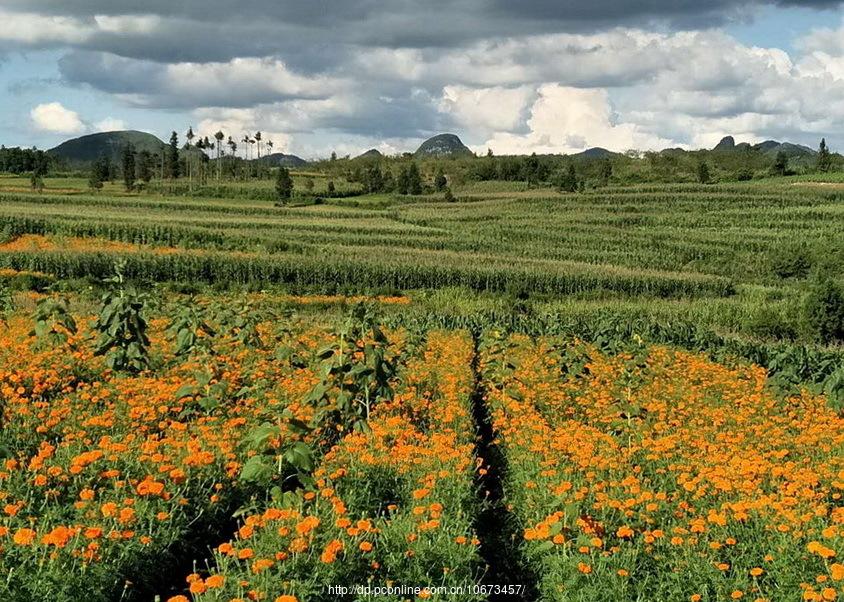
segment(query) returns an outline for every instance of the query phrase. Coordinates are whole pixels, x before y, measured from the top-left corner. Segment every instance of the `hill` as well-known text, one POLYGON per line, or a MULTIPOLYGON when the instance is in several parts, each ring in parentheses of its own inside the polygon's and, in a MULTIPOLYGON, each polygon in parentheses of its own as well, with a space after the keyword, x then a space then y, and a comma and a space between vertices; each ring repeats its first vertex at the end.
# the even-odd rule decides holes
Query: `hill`
POLYGON ((601 147, 596 147, 592 148, 589 148, 581 152, 570 155, 572 158, 595 159, 599 159, 610 158, 618 154, 601 147))
POLYGON ((354 159, 378 159, 383 158, 383 154, 378 150, 373 148, 359 155, 354 159))
POLYGON ((297 167, 301 167, 307 165, 307 161, 295 155, 278 152, 267 155, 256 161, 268 164, 272 166, 297 167))
POLYGON ((755 144, 741 143, 737 144, 733 136, 726 136, 711 150, 715 151, 724 152, 742 151, 751 150, 767 156, 774 157, 781 151, 785 152, 788 157, 811 157, 816 155, 816 151, 806 146, 785 142, 781 142, 774 140, 768 140, 755 144))
POLYGON ((469 148, 465 146, 457 135, 447 133, 437 135, 423 142, 414 154, 417 157, 443 157, 450 156, 454 157, 465 156, 473 156, 473 152, 469 148))
POLYGON ((156 136, 145 132, 135 131, 115 131, 91 134, 66 141, 54 148, 49 150, 48 153, 58 158, 63 159, 72 164, 76 164, 92 162, 104 155, 117 162, 123 150, 127 144, 132 144, 138 152, 147 151, 151 153, 159 153, 166 144, 156 136))

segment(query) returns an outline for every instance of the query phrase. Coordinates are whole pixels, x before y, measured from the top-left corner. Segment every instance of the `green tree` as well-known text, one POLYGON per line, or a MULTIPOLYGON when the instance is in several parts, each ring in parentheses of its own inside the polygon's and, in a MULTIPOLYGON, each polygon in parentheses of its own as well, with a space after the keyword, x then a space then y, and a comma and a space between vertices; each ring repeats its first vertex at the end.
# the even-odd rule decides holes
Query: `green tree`
POLYGON ((815 336, 823 343, 832 343, 838 341, 844 341, 844 291, 841 286, 831 279, 825 278, 815 285, 807 297, 804 308, 806 321, 815 336))
POLYGON ((608 157, 602 160, 600 168, 600 178, 603 185, 607 185, 612 176, 613 172, 613 167, 612 162, 608 157))
POLYGON ((134 148, 131 144, 127 144, 124 148, 122 156, 122 170, 125 188, 128 192, 134 189, 136 174, 136 169, 135 152, 134 148))
POLYGON ((437 192, 442 192, 447 188, 448 182, 446 177, 443 171, 442 167, 439 167, 436 173, 434 181, 434 186, 437 192))
POLYGON ((697 173, 698 181, 703 184, 706 184, 710 182, 711 178, 710 170, 708 165, 705 161, 701 161, 698 165, 697 173))
POLYGON ((328 181, 327 186, 327 191, 329 195, 333 195, 336 191, 336 189, 335 185, 333 181, 328 181))
POLYGON ((111 169, 110 161, 107 156, 102 155, 93 163, 88 182, 90 189, 95 192, 101 190, 105 181, 107 181, 109 177, 111 169))
POLYGON ((415 162, 412 161, 408 169, 408 190, 407 194, 414 195, 421 195, 423 191, 421 176, 417 166, 415 162))
POLYGON ((222 146, 225 135, 222 131, 219 131, 214 134, 215 141, 216 139, 216 144, 212 146, 212 151, 215 145, 216 148, 217 175, 217 180, 219 180, 221 175, 221 166, 222 146))
POLYGON ((783 176, 788 172, 788 157, 784 151, 779 151, 776 156, 775 161, 772 168, 772 172, 776 175, 783 176))
POLYGON ((276 180, 276 190, 278 201, 283 204, 286 204, 292 196, 294 188, 293 180, 288 169, 281 165, 278 169, 276 180))
POLYGON ((170 138, 169 145, 167 150, 165 171, 168 178, 173 179, 177 179, 180 174, 178 139, 177 132, 173 131, 170 138))
POLYGON ((831 165, 831 154, 823 137, 819 146, 817 158, 817 169, 821 172, 829 172, 831 165))
POLYGON ((528 157, 524 159, 523 168, 523 176, 529 188, 538 181, 540 169, 539 158, 535 152, 528 157))
POLYGON ((136 178, 148 184, 152 177, 152 157, 148 150, 143 150, 138 154, 136 164, 136 178))
POLYGON ((555 180, 557 189, 561 192, 576 192, 578 189, 578 180, 574 164, 569 162, 567 169, 559 171, 555 180))
POLYGON ((398 194, 405 195, 409 194, 409 172, 407 167, 403 166, 400 170, 398 176, 396 180, 396 191, 398 194))
POLYGON ((32 169, 30 180, 31 186, 33 190, 42 191, 44 187, 44 183, 43 178, 47 175, 48 169, 48 162, 47 157, 44 151, 39 150, 34 153, 32 169))
POLYGON ((365 185, 369 193, 377 193, 382 191, 384 183, 383 174, 378 164, 373 164, 367 169, 365 177, 365 185))

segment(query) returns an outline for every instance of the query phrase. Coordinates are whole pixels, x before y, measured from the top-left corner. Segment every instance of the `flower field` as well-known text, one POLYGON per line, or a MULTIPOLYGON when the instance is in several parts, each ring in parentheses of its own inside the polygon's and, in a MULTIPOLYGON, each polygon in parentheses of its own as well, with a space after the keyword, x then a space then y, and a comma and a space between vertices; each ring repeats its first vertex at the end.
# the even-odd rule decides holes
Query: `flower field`
POLYGON ((561 601, 838 600, 844 590, 844 419, 822 395, 775 393, 762 367, 716 363, 699 354, 633 340, 610 353, 575 339, 382 326, 379 308, 413 307, 406 297, 367 298, 246 296, 239 302, 203 298, 161 306, 132 305, 142 295, 121 289, 104 300, 99 315, 78 311, 59 297, 31 294, 32 314, 16 310, 2 323, 0 455, 0 600, 158 600, 174 602, 317 601, 339 599, 327 586, 424 586, 418 596, 386 594, 380 599, 505 600, 475 587, 455 596, 438 589, 490 585, 493 578, 530 587, 509 599, 561 601), (501 517, 497 525, 483 518, 492 506, 501 517), (494 482, 501 483, 500 499, 488 492, 494 482), (490 541, 504 542, 491 554, 490 541))
POLYGON ((844 584, 844 501, 844 418, 827 406, 825 398, 807 395, 779 399, 767 391, 765 371, 754 367, 728 367, 712 363, 701 356, 660 347, 639 346, 631 352, 608 357, 579 342, 489 336, 481 360, 494 422, 510 467, 505 489, 511 508, 523 526, 524 549, 538 576, 543 600, 837 600, 844 584))

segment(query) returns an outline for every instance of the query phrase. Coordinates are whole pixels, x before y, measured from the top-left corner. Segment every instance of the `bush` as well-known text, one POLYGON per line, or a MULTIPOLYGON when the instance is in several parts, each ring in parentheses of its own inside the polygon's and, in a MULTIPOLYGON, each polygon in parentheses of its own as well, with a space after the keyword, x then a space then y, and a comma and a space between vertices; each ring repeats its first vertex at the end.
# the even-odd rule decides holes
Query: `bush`
POLYGON ((805 244, 788 247, 781 251, 773 258, 771 267, 774 274, 780 278, 805 278, 809 273, 812 267, 812 258, 808 248, 805 244))
POLYGON ((789 319, 788 316, 777 310, 769 307, 763 307, 745 319, 743 325, 743 330, 748 334, 757 338, 773 340, 794 340, 797 335, 794 325, 794 321, 789 319))
POLYGON ((837 341, 844 341, 844 289, 830 278, 817 283, 806 299, 804 308, 807 325, 817 339, 824 343, 831 343, 837 341))

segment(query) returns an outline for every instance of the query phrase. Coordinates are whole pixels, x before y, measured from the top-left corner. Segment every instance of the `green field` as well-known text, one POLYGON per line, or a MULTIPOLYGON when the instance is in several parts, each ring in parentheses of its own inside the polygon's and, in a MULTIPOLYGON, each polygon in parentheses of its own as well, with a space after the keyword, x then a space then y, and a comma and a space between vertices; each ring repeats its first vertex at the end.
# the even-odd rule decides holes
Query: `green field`
MULTIPOLYGON (((421 195, 369 194, 331 174, 293 172, 297 191, 309 177, 314 192, 277 205, 273 181, 153 184, 146 191, 127 193, 117 183, 91 194, 83 177, 55 177, 34 192, 25 178, 0 177, 0 298, 2 306, 0 469, 0 600, 228 602, 249 599, 289 602, 335 600, 324 585, 398 583, 450 587, 473 585, 460 600, 499 600, 484 585, 522 586, 509 599, 528 601, 660 600, 827 599, 844 568, 831 560, 844 539, 840 501, 844 430, 844 350, 834 328, 844 311, 834 295, 844 284, 844 194, 830 177, 820 184, 805 176, 726 184, 658 184, 594 187, 575 194, 511 181, 452 184, 453 201, 431 191, 421 195), (349 197, 320 197, 330 179, 349 197)), ((435 591, 425 596, 386 595, 388 601, 455 598, 435 591)))

